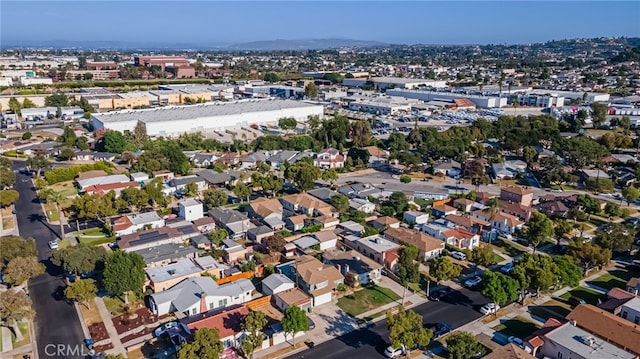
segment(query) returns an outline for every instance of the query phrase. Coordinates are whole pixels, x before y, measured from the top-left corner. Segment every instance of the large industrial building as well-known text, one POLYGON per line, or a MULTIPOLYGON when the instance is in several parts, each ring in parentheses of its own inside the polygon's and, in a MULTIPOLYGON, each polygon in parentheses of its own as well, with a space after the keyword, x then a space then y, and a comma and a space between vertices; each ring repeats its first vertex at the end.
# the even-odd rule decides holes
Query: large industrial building
POLYGON ((160 136, 171 137, 190 132, 203 132, 220 131, 232 128, 248 127, 252 125, 273 124, 282 118, 292 117, 301 122, 306 122, 309 116, 315 115, 323 117, 323 106, 299 101, 266 99, 267 100, 249 100, 230 102, 216 102, 186 106, 171 106, 152 109, 128 110, 105 113, 96 113, 91 116, 95 129, 108 129, 120 131, 132 131, 139 122, 145 126, 148 135, 154 137, 160 136))
POLYGON ((368 82, 372 83, 377 89, 382 90, 389 88, 393 88, 412 89, 420 87, 425 87, 442 88, 447 86, 446 81, 433 80, 427 79, 418 79, 394 77, 374 77, 370 78, 345 78, 342 83, 344 86, 355 87, 363 87, 368 82))
POLYGON ((499 108, 507 106, 507 97, 497 97, 485 96, 469 95, 447 92, 424 91, 418 90, 396 89, 391 89, 386 91, 387 96, 396 96, 425 101, 440 100, 449 101, 462 98, 466 98, 475 104, 479 108, 499 108))

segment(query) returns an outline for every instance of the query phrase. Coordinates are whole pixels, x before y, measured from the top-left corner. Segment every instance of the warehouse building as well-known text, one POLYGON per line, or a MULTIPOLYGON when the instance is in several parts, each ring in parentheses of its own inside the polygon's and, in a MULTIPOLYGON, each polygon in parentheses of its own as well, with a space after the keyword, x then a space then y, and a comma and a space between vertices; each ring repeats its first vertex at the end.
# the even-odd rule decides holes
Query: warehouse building
POLYGON ((442 81, 425 79, 418 79, 394 77, 373 77, 371 78, 345 78, 342 83, 344 86, 355 87, 363 87, 368 82, 372 83, 377 89, 382 90, 389 88, 414 89, 420 87, 424 87, 443 88, 447 86, 446 81, 442 81))
POLYGON ((461 94, 450 92, 423 91, 419 90, 397 89, 391 89, 385 92, 389 96, 398 96, 413 99, 418 99, 426 102, 436 100, 448 102, 456 99, 465 98, 471 101, 479 108, 499 108, 507 106, 507 97, 500 97, 482 96, 461 94))
POLYGON ((95 113, 91 116, 95 130, 103 128, 120 131, 133 131, 137 123, 142 123, 145 127, 148 135, 153 137, 162 136, 171 137, 188 132, 203 132, 220 131, 231 128, 247 127, 253 124, 272 124, 285 117, 292 117, 301 122, 306 122, 309 115, 323 116, 323 106, 299 101, 267 99, 265 100, 250 100, 230 102, 216 102, 186 106, 173 106, 151 109, 129 110, 105 113, 95 113))

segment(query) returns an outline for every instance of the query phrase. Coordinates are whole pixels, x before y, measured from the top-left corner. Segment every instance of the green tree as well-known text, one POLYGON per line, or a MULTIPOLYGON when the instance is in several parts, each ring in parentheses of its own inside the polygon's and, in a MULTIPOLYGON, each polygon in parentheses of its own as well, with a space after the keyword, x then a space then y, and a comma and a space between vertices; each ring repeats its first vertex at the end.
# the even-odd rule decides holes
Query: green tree
POLYGON ((91 272, 102 269, 107 258, 107 253, 103 246, 92 246, 80 243, 79 245, 62 248, 54 252, 53 253, 51 259, 52 263, 63 268, 64 270, 78 275, 82 273, 91 272))
POLYGON ((15 97, 11 97, 8 103, 9 109, 18 115, 20 115, 21 109, 22 109, 22 105, 15 97))
POLYGON ((58 155, 58 156, 61 160, 66 161, 73 159, 76 155, 75 151, 73 149, 69 148, 64 148, 58 155))
POLYGON ((30 238, 26 240, 18 236, 4 236, 0 238, 0 270, 3 270, 10 261, 18 257, 28 257, 37 255, 36 245, 34 239, 30 238))
POLYGON ((120 154, 125 150, 125 146, 127 145, 127 141, 125 137, 121 132, 112 130, 107 130, 104 134, 101 145, 102 149, 108 152, 120 154))
POLYGON ((590 220, 591 215, 599 213, 601 209, 600 203, 597 199, 585 194, 581 194, 577 196, 577 203, 583 210, 585 212, 589 215, 590 220))
POLYGON ((9 289, 0 296, 0 319, 7 325, 11 327, 16 337, 16 341, 24 340, 24 337, 18 326, 18 323, 26 319, 32 319, 36 316, 31 306, 31 302, 24 290, 19 290, 9 289))
POLYGON ((295 337, 296 333, 301 332, 306 332, 309 328, 309 324, 306 312, 301 309, 295 305, 291 305, 285 308, 283 317, 280 323, 284 332, 292 335, 292 343, 295 347, 295 337))
POLYGON ((487 267, 497 263, 494 254, 493 250, 491 246, 487 245, 488 246, 483 246, 474 248, 471 252, 470 260, 474 263, 481 266, 487 267))
POLYGON ((78 279, 64 290, 64 294, 66 298, 72 301, 75 301, 86 306, 87 309, 91 309, 89 303, 95 297, 97 292, 97 288, 93 279, 78 279))
POLYGON ((397 214, 398 213, 402 213, 407 208, 408 202, 406 195, 402 192, 393 192, 390 196, 388 200, 388 204, 392 207, 393 207, 397 214))
POLYGON ((415 246, 410 245, 401 248, 398 252, 398 266, 397 271, 398 277, 405 288, 409 283, 417 283, 420 281, 419 264, 415 261, 418 257, 419 251, 415 246))
POLYGON ((386 142, 387 147, 390 151, 394 152, 401 151, 405 151, 410 149, 410 143, 406 139, 405 135, 395 132, 390 134, 386 142))
POLYGON ((400 182, 405 183, 409 183, 413 180, 412 179, 410 176, 406 175, 401 175, 400 178, 400 182))
POLYGON ((251 311, 248 315, 243 318, 242 327, 247 333, 247 335, 242 343, 242 351, 252 359, 255 348, 260 348, 264 339, 263 330, 268 323, 265 313, 258 311, 251 311))
POLYGON ((531 168, 531 165, 536 161, 538 157, 538 153, 537 152, 533 146, 525 146, 523 149, 523 156, 524 160, 527 164, 528 167, 531 168))
POLYGON ((558 269, 559 280, 561 284, 567 286, 574 287, 578 286, 580 281, 582 278, 582 270, 574 262, 573 258, 569 256, 554 256, 552 259, 558 269))
POLYGON ((264 81, 270 82, 272 83, 279 82, 280 80, 280 78, 277 73, 273 72, 269 72, 264 75, 264 81))
POLYGON ((486 271, 483 277, 481 293, 492 301, 502 306, 509 302, 517 301, 519 285, 518 281, 510 277, 498 272, 486 271))
POLYGON ((627 202, 628 207, 632 201, 633 202, 637 200, 640 196, 640 191, 638 188, 631 186, 627 186, 622 189, 622 195, 625 199, 627 202))
POLYGON ((590 105, 591 111, 591 116, 594 128, 598 128, 606 121, 606 117, 608 110, 607 106, 608 105, 596 102, 592 102, 590 105))
POLYGON ((13 204, 19 199, 19 192, 14 190, 0 190, 0 207, 4 208, 13 204))
POLYGON ((345 274, 344 284, 345 284, 350 287, 353 288, 357 287, 359 285, 359 281, 357 273, 353 271, 350 271, 345 274))
POLYGON ((29 99, 30 98, 26 98, 23 100, 22 107, 22 108, 26 109, 29 108, 33 108, 37 107, 34 102, 29 99))
POLYGON ((45 268, 43 264, 39 262, 38 258, 34 256, 29 256, 27 257, 17 257, 12 259, 3 270, 3 278, 5 282, 13 286, 25 284, 29 280, 45 272, 45 268))
POLYGON ((69 105, 69 100, 68 96, 63 93, 55 93, 45 98, 45 106, 52 107, 64 107, 69 105))
POLYGON ((238 197, 242 199, 247 199, 245 200, 249 201, 249 198, 253 192, 251 188, 242 182, 239 182, 233 189, 233 193, 238 197))
POLYGON ((297 125, 297 121, 292 117, 287 117, 283 118, 278 119, 278 126, 283 129, 286 130, 295 129, 297 125))
POLYGON ((338 174, 335 169, 336 168, 330 168, 328 169, 323 171, 321 176, 322 180, 326 182, 330 182, 331 184, 339 178, 338 174))
POLYGON ((567 220, 562 218, 558 218, 553 221, 554 227, 554 234, 556 237, 558 246, 560 243, 560 239, 566 235, 567 234, 571 233, 573 229, 571 225, 567 220))
POLYGON ((307 98, 314 99, 317 97, 318 93, 318 91, 316 86, 313 82, 309 82, 305 87, 304 91, 307 98))
POLYGON ((335 195, 330 199, 331 203, 336 209, 339 213, 345 213, 349 211, 349 198, 345 195, 340 193, 335 195))
POLYGON ((554 234, 553 224, 549 218, 544 214, 540 212, 535 212, 528 223, 527 236, 529 243, 531 243, 534 249, 534 253, 539 245, 544 242, 550 239, 554 234))
POLYGON ((602 247, 610 250, 614 252, 624 252, 629 250, 634 239, 634 234, 621 223, 608 223, 600 230, 596 231, 596 243, 602 247))
POLYGON ((32 133, 28 131, 24 133, 23 133, 21 137, 24 140, 28 140, 32 137, 32 133))
POLYGON ((426 347, 429 343, 433 335, 431 330, 424 328, 422 316, 412 310, 405 310, 402 308, 395 314, 387 312, 387 323, 389 331, 389 339, 392 347, 397 348, 404 346, 408 351, 416 347, 426 347))
POLYGON ((449 354, 449 358, 454 359, 469 359, 477 357, 478 354, 483 355, 486 351, 485 349, 471 333, 467 332, 455 332, 447 337, 446 342, 446 347, 449 354))
POLYGON ((0 167, 0 189, 6 189, 14 185, 16 181, 16 176, 12 169, 7 167, 0 167))
POLYGON ((523 255, 518 263, 514 268, 512 274, 515 279, 517 279, 522 289, 532 288, 539 292, 540 291, 546 291, 559 282, 559 270, 556 264, 552 261, 551 257, 538 254, 527 254, 529 253, 523 255))
POLYGON ((124 295, 124 302, 128 303, 127 292, 141 293, 145 280, 145 262, 143 257, 136 253, 117 250, 109 254, 105 263, 105 269, 103 273, 103 284, 106 290, 118 296, 124 295))
POLYGON ((567 253, 570 257, 574 259, 574 262, 582 266, 584 272, 596 266, 603 266, 608 264, 612 256, 612 251, 609 249, 604 249, 598 245, 594 244, 590 241, 584 241, 580 239, 569 241, 567 253))
POLYGON ((190 197, 196 196, 198 193, 198 187, 197 183, 193 182, 186 184, 183 191, 185 196, 190 197))
POLYGON ((360 120, 356 120, 351 123, 351 133, 352 145, 356 147, 364 147, 369 145, 372 137, 370 125, 368 121, 360 120))
POLYGON ((604 209, 604 213, 610 218, 611 217, 619 217, 621 214, 621 209, 619 204, 611 202, 607 202, 604 209))
POLYGON ((432 277, 436 279, 437 283, 457 277, 462 273, 462 267, 452 262, 448 257, 444 256, 440 256, 431 260, 429 266, 429 272, 432 277))
POLYGON ((225 205, 228 201, 228 194, 223 190, 215 189, 211 188, 204 191, 203 194, 203 202, 207 210, 225 205))
POLYGON ((143 187, 143 191, 146 192, 149 199, 154 208, 158 205, 164 206, 166 203, 166 199, 163 190, 163 183, 161 178, 155 178, 149 182, 143 187))
POLYGON ((225 229, 221 228, 210 232, 208 236, 209 240, 217 247, 219 247, 223 240, 227 238, 228 238, 229 234, 228 233, 225 229))
POLYGON ((27 162, 27 166, 32 169, 37 171, 36 172, 36 177, 40 177, 41 171, 44 170, 51 168, 51 161, 45 156, 41 154, 36 154, 28 159, 27 162))
POLYGON ((40 198, 45 198, 47 202, 54 204, 59 216, 60 239, 65 239, 65 234, 63 225, 63 221, 64 215, 62 211, 61 203, 65 200, 66 196, 62 192, 56 191, 50 188, 42 190, 44 195, 40 198))
POLYGON ((300 161, 286 168, 284 175, 286 179, 294 183, 299 190, 303 192, 312 189, 315 185, 315 181, 321 176, 319 168, 306 162, 300 161))
POLYGON ((287 243, 283 236, 281 234, 277 233, 265 239, 265 245, 268 250, 272 253, 281 253, 284 249, 284 248, 287 243))
POLYGON ((194 340, 190 343, 183 344, 180 348, 177 354, 178 359, 210 358, 218 358, 224 349, 224 345, 220 339, 218 328, 209 329, 211 328, 201 328, 196 330, 194 340))
POLYGON ((74 146, 83 151, 89 149, 90 145, 89 147, 88 141, 86 137, 77 137, 75 143, 74 141, 74 146))

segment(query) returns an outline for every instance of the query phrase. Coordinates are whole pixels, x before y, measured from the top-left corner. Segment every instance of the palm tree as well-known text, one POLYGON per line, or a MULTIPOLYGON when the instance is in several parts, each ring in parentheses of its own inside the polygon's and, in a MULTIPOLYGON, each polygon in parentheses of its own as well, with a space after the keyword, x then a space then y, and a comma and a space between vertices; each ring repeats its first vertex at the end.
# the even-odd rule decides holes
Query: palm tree
MULTIPOLYGON (((495 216, 498 211, 498 207, 499 203, 498 198, 494 197, 489 199, 486 203, 487 208, 483 209, 483 212, 489 214, 489 220, 490 224, 492 224, 495 216)), ((491 235, 489 235, 489 244, 491 244, 491 235)))
POLYGON ((47 189, 45 193, 45 197, 48 202, 53 202, 59 215, 60 235, 60 239, 64 239, 65 234, 63 224, 63 218, 64 214, 62 213, 60 205, 62 201, 66 198, 62 192, 55 191, 51 189, 47 189))

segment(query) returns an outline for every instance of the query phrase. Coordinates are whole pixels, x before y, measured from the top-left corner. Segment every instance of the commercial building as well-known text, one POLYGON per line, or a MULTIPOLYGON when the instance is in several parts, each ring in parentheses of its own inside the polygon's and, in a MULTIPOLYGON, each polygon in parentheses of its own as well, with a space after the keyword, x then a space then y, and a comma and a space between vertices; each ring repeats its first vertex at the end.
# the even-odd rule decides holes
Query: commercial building
POLYGON ((192 132, 207 132, 232 128, 247 127, 253 124, 260 124, 275 123, 280 119, 286 117, 293 117, 299 122, 306 122, 309 116, 323 116, 323 106, 302 102, 287 100, 254 100, 219 103, 218 102, 186 106, 149 109, 92 114, 92 120, 95 129, 105 128, 123 132, 127 130, 132 131, 138 123, 143 124, 149 136, 176 136, 183 133, 192 132))
POLYGON ((371 78, 346 78, 342 81, 344 86, 355 87, 362 87, 368 82, 373 84, 377 89, 382 90, 390 88, 413 89, 419 87, 424 87, 443 88, 447 86, 446 81, 442 81, 425 79, 418 79, 394 77, 373 77, 371 78))
POLYGON ((465 98, 471 101, 479 108, 497 108, 506 107, 508 102, 506 97, 497 97, 473 95, 469 95, 450 92, 423 91, 419 90, 400 89, 391 89, 386 91, 387 96, 398 96, 413 99, 418 99, 423 101, 442 100, 446 102, 449 102, 456 99, 465 98))

